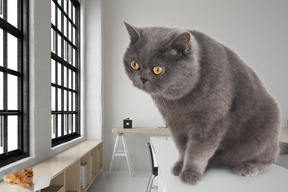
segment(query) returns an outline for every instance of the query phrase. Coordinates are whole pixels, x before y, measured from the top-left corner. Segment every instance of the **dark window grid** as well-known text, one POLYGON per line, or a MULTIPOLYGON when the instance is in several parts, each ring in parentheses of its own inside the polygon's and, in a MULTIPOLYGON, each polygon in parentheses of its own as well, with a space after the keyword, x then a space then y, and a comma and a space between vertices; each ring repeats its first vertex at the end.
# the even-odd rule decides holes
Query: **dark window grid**
POLYGON ((29 156, 29 145, 28 112, 28 44, 28 23, 28 6, 28 1, 24 0, 22 1, 18 1, 18 7, 17 7, 19 15, 18 16, 18 28, 5 21, 7 18, 7 0, 2 0, 2 10, 3 18, 4 19, 0 18, 0 27, 3 31, 3 67, 0 67, 0 71, 3 75, 3 110, 0 110, 0 139, 1 137, 0 145, 3 146, 3 152, 0 156, 0 167, 1 167, 25 157, 29 156), (18 71, 12 70, 7 67, 8 60, 7 53, 7 37, 8 33, 17 38, 18 40, 18 48, 17 53, 18 71), (8 88, 8 76, 16 76, 18 80, 18 110, 12 110, 8 109, 8 96, 7 92, 8 88), (18 141, 18 145, 16 150, 8 151, 8 117, 12 116, 17 116, 18 122, 18 136, 17 134, 18 141), (23 40, 24 37, 26 41, 23 40))
MULTIPOLYGON (((74 5, 74 9, 75 7, 80 5, 79 2, 75 1, 70 1, 72 2, 73 2, 73 3, 70 10, 69 11, 68 3, 66 3, 67 11, 67 13, 66 13, 61 5, 58 5, 60 4, 56 1, 58 0, 52 0, 54 3, 56 7, 55 11, 56 13, 58 8, 61 12, 66 18, 73 26, 73 27, 77 29, 77 27, 76 23, 73 22, 73 16, 74 12, 72 10, 74 5), (71 16, 70 18, 69 14, 70 12, 71 16)), ((57 22, 57 18, 55 22, 56 24, 57 22)), ((62 5, 64 5, 63 2, 62 5)), ((64 0, 66 1, 68 0, 64 0)))
POLYGON ((53 38, 55 43, 52 44, 54 44, 53 46, 54 50, 56 45, 57 45, 56 43, 56 39, 54 39, 58 36, 56 35, 60 35, 62 39, 63 38, 72 48, 77 49, 76 45, 74 44, 73 43, 73 42, 69 40, 69 38, 62 33, 62 32, 57 29, 57 27, 52 24, 51 23, 51 27, 53 30, 53 38))
MULTIPOLYGON (((69 82, 69 75, 68 75, 70 71, 68 68, 61 65, 60 69, 62 74, 64 70, 65 71, 67 75, 66 76, 66 87, 64 84, 64 75, 61 76, 61 82, 57 82, 58 80, 55 82, 59 84, 51 83, 51 86, 55 89, 55 93, 54 97, 55 101, 54 105, 55 111, 52 111, 52 114, 62 114, 61 121, 61 125, 65 125, 67 126, 64 126, 61 132, 61 135, 66 135, 63 133, 67 131, 67 127, 69 120, 69 116, 66 115, 70 114, 72 113, 77 115, 77 111, 73 111, 74 107, 74 103, 76 99, 78 92, 74 89, 73 88, 74 80, 72 74, 69 82), (58 100, 58 93, 61 92, 61 106, 59 109, 58 100), (66 97, 66 110, 65 112, 64 103, 66 97), (71 98, 71 99, 68 98, 72 97, 71 98), (71 103, 68 102, 70 101, 71 103)), ((53 117, 57 119, 55 123, 54 122, 53 133, 57 135, 54 137, 58 137, 58 132, 54 130, 58 130, 58 127, 55 127, 55 125, 58 126, 58 116, 53 117)), ((59 73, 58 72, 56 66, 55 69, 55 74, 59 73)), ((69 131, 73 130, 73 126, 72 128, 69 128, 69 131)), ((58 65, 56 61, 54 65, 58 65)), ((55 78, 58 76, 57 74, 55 78)), ((73 122, 73 118, 72 116, 72 120, 73 122)))
MULTIPOLYGON (((55 89, 55 93, 54 97, 55 101, 54 105, 55 111, 52 111, 52 115, 58 114, 52 118, 55 122, 53 124, 53 134, 54 132, 56 139, 58 136, 58 115, 61 114, 61 125, 65 125, 61 131, 61 135, 65 135, 64 132, 66 132, 68 127, 68 135, 73 129, 73 127, 66 126, 72 124, 70 123, 69 122, 71 117, 68 115, 72 113, 77 115, 77 111, 73 111, 74 98, 73 93, 77 94, 78 93, 73 87, 74 82, 73 75, 71 75, 71 78, 69 82, 69 73, 75 73, 79 71, 74 67, 70 65, 64 60, 56 55, 52 53, 51 52, 51 57, 55 59, 55 82, 57 83, 51 83, 51 86, 55 89), (61 106, 59 109, 58 100, 58 93, 61 92, 61 106), (60 70, 61 76, 61 80, 58 79, 58 70, 60 70), (64 101, 65 101, 64 97, 66 97, 66 112, 64 109, 64 101), (66 85, 64 85, 64 73, 66 73, 66 85), (69 102, 69 95, 71 95, 71 105, 69 102), (61 67, 59 67, 58 63, 59 63, 61 67), (66 91, 65 93, 64 95, 64 91, 66 91)), ((73 117, 72 115, 72 120, 70 121, 73 121, 73 117)))
MULTIPOLYGON (((52 46, 52 52, 57 53, 57 54, 60 58, 64 58, 64 60, 69 61, 66 63, 73 65, 75 65, 74 59, 74 55, 78 50, 77 46, 72 43, 67 37, 52 24, 51 25, 53 35, 52 46), (58 49, 59 43, 58 45, 58 41, 61 41, 61 50, 58 49), (60 40, 59 38, 60 36, 60 40)), ((68 32, 70 31, 68 30, 67 30, 68 32)), ((73 33, 73 31, 70 32, 73 33)))
MULTIPOLYGON (((55 61, 55 79, 56 83, 62 85, 57 85, 57 87, 62 86, 62 89, 60 89, 61 95, 61 108, 64 109, 64 90, 68 90, 66 92, 67 97, 66 102, 67 102, 66 106, 69 107, 69 88, 63 87, 64 81, 64 69, 68 70, 69 69, 73 71, 78 74, 74 76, 78 82, 79 71, 78 73, 78 58, 79 51, 76 45, 79 45, 78 36, 74 40, 73 31, 74 31, 71 26, 71 41, 75 40, 76 46, 69 40, 69 28, 68 24, 67 24, 66 37, 64 31, 64 18, 66 14, 62 8, 58 10, 62 11, 61 16, 61 32, 58 28, 58 11, 55 11, 55 21, 56 27, 51 23, 51 27, 54 31, 54 44, 53 46, 55 53, 51 52, 51 56, 55 61), (61 63, 61 83, 59 83, 58 74, 58 62, 61 63), (58 50, 58 34, 61 38, 61 50, 58 50), (73 49, 75 52, 75 60, 77 61, 73 61, 73 49), (72 65, 75 62, 75 67, 69 64, 70 61, 72 65), (65 61, 65 54, 68 62, 65 61), (69 44, 69 46, 66 45, 69 44)), ((79 111, 79 106, 80 100, 79 93, 75 90, 79 90, 79 86, 76 82, 74 93, 76 91, 75 97, 73 93, 71 97, 72 104, 71 109, 73 109, 74 101, 75 99, 79 103, 75 105, 76 111, 71 111, 76 114, 71 116, 68 115, 72 113, 69 111, 58 111, 58 91, 60 90, 55 88, 55 107, 56 111, 52 111, 52 117, 54 116, 57 118, 53 118, 53 132, 55 133, 55 137, 52 141, 52 146, 65 142, 76 137, 80 136, 80 128, 79 111), (60 112, 61 118, 61 137, 58 136, 58 116, 60 112), (71 128, 67 131, 67 127, 70 121, 74 121, 75 117, 75 129, 71 128), (77 119, 74 115, 78 115, 77 119), (68 135, 63 134, 66 132, 68 135), (58 113, 58 115, 55 114, 58 113)), ((73 83, 74 81, 73 76, 71 76, 71 87, 74 88, 73 83)), ((78 20, 77 24, 79 24, 79 15, 77 17, 75 14, 76 21, 78 20)), ((67 82, 69 85, 69 73, 67 73, 67 82)), ((67 23, 72 20, 66 19, 67 23)), ((56 84, 51 84, 51 86, 56 86, 56 84)), ((63 5, 64 0, 60 3, 63 5)), ((79 10, 75 12, 79 14, 79 11, 79 10)), ((77 26, 75 30, 76 34, 78 31, 76 30, 77 26)), ((73 126, 73 122, 69 124, 73 126)), ((56 6, 59 6, 58 1, 56 6)), ((69 12, 68 5, 67 5, 67 9, 69 12)), ((72 5, 71 7, 71 13, 72 11, 72 5)), ((54 4, 56 2, 53 0, 54 4)))

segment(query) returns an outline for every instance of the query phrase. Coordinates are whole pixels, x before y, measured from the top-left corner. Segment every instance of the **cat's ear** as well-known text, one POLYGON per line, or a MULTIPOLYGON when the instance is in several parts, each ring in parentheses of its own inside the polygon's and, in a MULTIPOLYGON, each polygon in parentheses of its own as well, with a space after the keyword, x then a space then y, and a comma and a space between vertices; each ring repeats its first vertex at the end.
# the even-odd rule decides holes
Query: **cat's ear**
POLYGON ((137 29, 134 27, 125 22, 124 23, 128 32, 129 33, 131 42, 134 43, 140 39, 140 35, 137 29))
POLYGON ((175 49, 181 52, 186 53, 190 50, 191 44, 190 46, 191 34, 189 32, 186 32, 182 33, 175 38, 169 46, 170 47, 175 50, 175 49))

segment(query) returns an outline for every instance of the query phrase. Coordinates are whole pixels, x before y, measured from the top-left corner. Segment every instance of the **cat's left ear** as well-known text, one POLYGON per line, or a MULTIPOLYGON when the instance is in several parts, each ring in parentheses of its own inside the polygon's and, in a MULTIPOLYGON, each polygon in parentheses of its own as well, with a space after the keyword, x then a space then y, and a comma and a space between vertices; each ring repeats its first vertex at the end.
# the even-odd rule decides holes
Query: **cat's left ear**
POLYGON ((134 43, 140 39, 140 35, 137 29, 134 27, 125 22, 124 23, 128 32, 129 33, 131 42, 134 43))
POLYGON ((182 33, 175 38, 172 42, 169 47, 172 47, 170 48, 175 49, 179 51, 184 53, 185 54, 189 51, 191 47, 190 42, 191 38, 191 34, 189 32, 185 32, 183 33, 182 33))

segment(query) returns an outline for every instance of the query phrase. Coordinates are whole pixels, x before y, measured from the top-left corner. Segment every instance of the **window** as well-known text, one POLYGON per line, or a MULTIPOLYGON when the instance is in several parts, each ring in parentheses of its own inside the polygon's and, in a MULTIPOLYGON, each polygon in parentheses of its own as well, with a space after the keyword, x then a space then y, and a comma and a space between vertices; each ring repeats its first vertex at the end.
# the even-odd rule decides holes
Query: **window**
POLYGON ((0 0, 0 167, 16 161, 29 155, 29 144, 28 113, 28 22, 28 0, 0 0))
POLYGON ((79 68, 80 70, 79 54, 80 52, 79 47, 80 15, 80 5, 78 0, 51 0, 51 97, 52 115, 51 122, 52 142, 52 146, 54 146, 73 139, 80 136, 80 75, 79 68))

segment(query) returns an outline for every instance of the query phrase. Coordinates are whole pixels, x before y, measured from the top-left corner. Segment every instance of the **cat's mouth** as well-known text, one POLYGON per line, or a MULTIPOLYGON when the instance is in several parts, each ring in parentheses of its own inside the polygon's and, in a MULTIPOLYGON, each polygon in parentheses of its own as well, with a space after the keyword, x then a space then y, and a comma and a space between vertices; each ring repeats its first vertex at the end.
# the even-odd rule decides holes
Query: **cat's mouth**
POLYGON ((151 86, 147 85, 147 83, 144 84, 142 83, 135 86, 149 94, 153 94, 154 91, 151 89, 151 86))
POLYGON ((150 84, 148 83, 144 83, 146 84, 142 84, 140 88, 139 86, 140 89, 147 93, 151 95, 156 95, 160 93, 162 89, 156 85, 150 83, 150 84))

